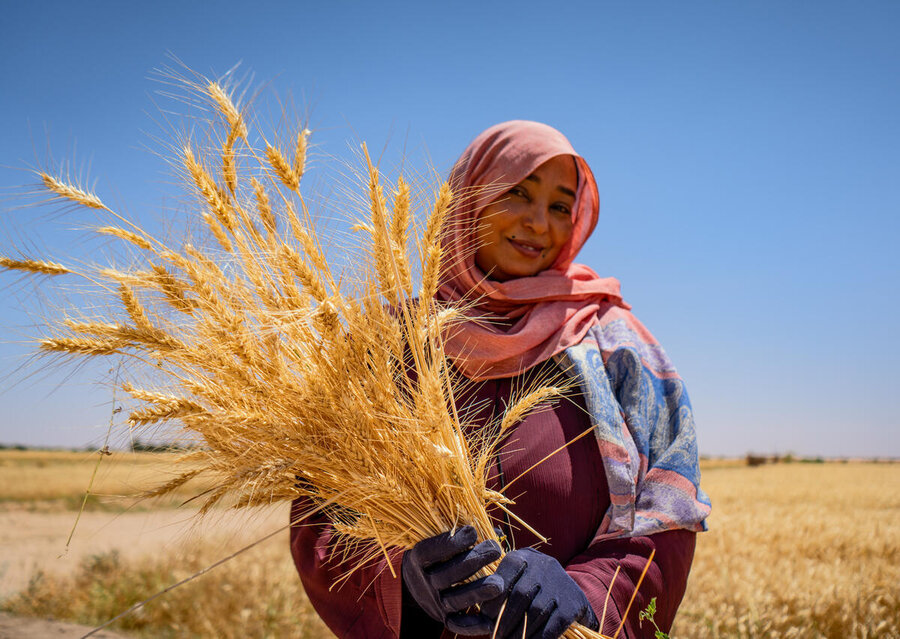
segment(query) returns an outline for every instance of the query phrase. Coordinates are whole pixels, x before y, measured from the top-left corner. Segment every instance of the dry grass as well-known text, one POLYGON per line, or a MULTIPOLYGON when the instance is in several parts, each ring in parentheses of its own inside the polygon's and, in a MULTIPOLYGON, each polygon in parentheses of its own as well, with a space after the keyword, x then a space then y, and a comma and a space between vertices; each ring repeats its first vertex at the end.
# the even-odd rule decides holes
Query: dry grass
MULTIPOLYGON (((385 186, 380 171, 369 162, 364 171, 368 218, 357 226, 367 232, 356 248, 366 261, 357 278, 329 269, 300 187, 306 164, 308 131, 303 126, 282 143, 249 133, 245 112, 220 85, 202 78, 189 87, 219 115, 203 149, 190 140, 176 141, 176 163, 214 245, 188 240, 170 245, 147 234, 107 207, 96 194, 39 171, 48 200, 81 205, 108 215, 97 232, 120 239, 139 252, 126 268, 80 269, 38 259, 0 257, 0 268, 61 277, 80 274, 107 297, 51 323, 53 336, 39 342, 47 354, 129 357, 131 382, 123 387, 141 406, 130 413, 131 426, 185 430, 204 446, 183 461, 177 478, 171 460, 148 462, 144 469, 166 493, 204 493, 208 509, 230 494, 244 507, 306 495, 316 503, 337 503, 335 527, 361 542, 360 559, 471 522, 485 538, 494 535, 485 507, 504 498, 485 490, 484 464, 502 420, 479 442, 466 441, 453 401, 454 382, 443 354, 442 336, 459 316, 459 309, 442 307, 432 299, 442 266, 440 239, 453 198, 447 185, 434 190, 431 214, 422 228, 413 228, 407 183, 385 186), (421 237, 411 258, 405 246, 409 237, 421 237), (250 139, 265 139, 264 148, 250 148, 250 139), (209 483, 197 486, 197 468, 209 483), (412 272, 418 271, 422 285, 414 287, 412 272)), ((891 488, 898 485, 898 466, 793 464, 758 468, 708 468, 703 485, 713 500, 712 532, 701 538, 691 582, 674 637, 897 637, 900 620, 897 586, 900 581, 900 499, 891 488)), ((284 545, 254 551, 124 621, 123 626, 155 636, 292 636, 324 633, 304 604, 284 545)), ((96 624, 216 559, 199 548, 127 566, 110 554, 87 562, 74 578, 37 577, 30 589, 5 605, 18 613, 54 615, 96 624)), ((64 500, 82 492, 94 465, 85 463, 75 492, 65 486, 74 476, 27 454, 0 464, 3 494, 10 500, 64 500)), ((114 460, 105 465, 94 492, 120 493, 148 485, 114 460)), ((537 391, 504 420, 513 423, 531 400, 556 391, 537 391)), ((577 630, 567 636, 597 636, 577 630)))
MULTIPOLYGON (((48 318, 48 336, 38 341, 40 350, 54 356, 126 358, 129 362, 124 390, 140 405, 128 418, 132 428, 154 428, 203 444, 186 459, 180 479, 168 478, 155 492, 193 488, 198 466, 213 488, 196 492, 203 500, 202 513, 229 497, 241 508, 307 496, 315 507, 329 504, 335 529, 349 540, 359 564, 458 526, 472 524, 483 538, 496 538, 487 507, 505 502, 503 495, 486 489, 485 469, 497 443, 501 422, 482 430, 477 441, 466 440, 465 416, 458 415, 453 398, 459 384, 444 354, 443 339, 464 311, 433 298, 442 268, 442 240, 454 198, 447 184, 435 188, 423 227, 414 229, 406 181, 388 185, 365 151, 362 191, 366 194, 365 224, 352 253, 363 256, 354 274, 333 270, 324 253, 300 185, 305 170, 309 131, 302 127, 286 145, 247 132, 249 119, 223 87, 204 78, 187 86, 218 115, 211 124, 206 145, 179 139, 174 160, 214 243, 166 242, 150 235, 103 204, 97 196, 55 177, 39 174, 50 195, 110 214, 98 232, 124 240, 137 254, 124 269, 69 269, 104 290, 96 300, 64 317, 48 318), (414 286, 413 269, 420 273, 422 286, 414 286), (410 253, 407 238, 421 238, 410 253), (264 148, 250 145, 264 139, 264 148)), ((38 274, 64 273, 46 261, 5 259, 0 267, 38 274)), ((571 629, 567 637, 600 636, 585 629, 571 629)), ((510 422, 521 417, 526 407, 512 405, 510 422)))
MULTIPOLYGON (((701 535, 687 593, 672 633, 673 639, 756 639, 789 637, 851 639, 898 637, 900 602, 896 585, 900 580, 900 501, 897 495, 877 496, 872 487, 888 488, 900 484, 900 464, 783 464, 754 468, 718 461, 703 467, 703 483, 715 502, 710 532, 701 535)), ((222 636, 327 638, 333 636, 314 618, 292 564, 284 535, 148 605, 145 610, 115 626, 155 637, 176 636, 218 637, 222 636)), ((14 612, 98 624, 224 555, 219 544, 207 539, 205 546, 185 549, 169 556, 126 561, 103 555, 85 562, 76 575, 36 578, 29 592, 0 606, 14 612)), ((79 453, 18 453, 24 460, 45 461, 47 470, 62 478, 78 467, 79 453)), ((122 459, 116 472, 155 466, 154 455, 134 455, 122 459)), ((78 492, 81 483, 71 478, 69 492, 78 492)))
MULTIPOLYGON (((322 638, 333 637, 318 617, 306 598, 287 549, 286 533, 247 552, 205 576, 185 585, 116 623, 115 628, 143 637, 164 638, 170 637, 251 638, 275 637, 322 638)), ((195 546, 187 545, 174 552, 127 561, 114 552, 92 556, 84 560, 74 575, 64 576, 36 574, 27 589, 1 604, 0 609, 19 615, 49 617, 95 626, 100 625, 129 607, 203 568, 220 558, 211 545, 195 546)))
MULTIPOLYGON (((98 458, 98 453, 30 450, 26 451, 2 450, 0 454, 0 508, 11 507, 47 511, 80 508, 98 458)), ((102 459, 91 491, 92 497, 88 502, 88 508, 110 510, 133 508, 137 495, 147 486, 165 482, 173 477, 173 465, 178 457, 176 453, 136 453, 114 452, 102 459)), ((142 509, 176 505, 194 495, 194 489, 171 492, 167 499, 137 502, 142 509)))
POLYGON ((900 464, 814 464, 792 463, 751 468, 740 466, 704 469, 702 484, 714 503, 709 532, 700 536, 688 590, 673 630, 673 639, 792 637, 825 637, 839 639, 900 637, 900 499, 900 464))
POLYGON ((429 243, 418 246, 423 282, 436 282, 440 267, 440 236, 452 201, 447 186, 438 189, 423 234, 411 228, 408 185, 401 179, 390 207, 380 171, 366 158, 364 185, 371 219, 355 246, 365 257, 354 278, 332 271, 324 255, 299 184, 305 170, 308 132, 304 127, 293 137, 291 158, 267 141, 263 151, 249 146, 243 111, 217 83, 205 80, 190 86, 212 107, 226 127, 223 133, 211 122, 210 139, 225 138, 225 146, 184 141, 176 145, 181 173, 216 244, 162 242, 105 206, 97 196, 57 178, 39 174, 50 195, 107 212, 118 225, 99 226, 99 234, 116 237, 140 251, 126 268, 67 269, 41 260, 3 258, 0 267, 43 275, 74 273, 101 287, 98 303, 47 319, 49 336, 37 341, 43 353, 81 357, 124 357, 130 361, 123 389, 139 406, 128 415, 131 428, 168 432, 203 445, 187 457, 181 479, 168 477, 154 492, 194 487, 198 467, 214 489, 194 488, 206 510, 230 495, 243 507, 308 496, 316 503, 339 503, 337 527, 346 535, 364 541, 376 541, 382 554, 388 546, 408 547, 420 539, 471 522, 486 536, 494 535, 485 507, 497 498, 484 490, 485 478, 473 473, 491 447, 469 446, 453 404, 450 375, 441 338, 458 314, 435 301, 430 290, 414 290, 406 238, 423 235, 429 243), (238 150, 246 161, 239 168, 229 155, 238 150))

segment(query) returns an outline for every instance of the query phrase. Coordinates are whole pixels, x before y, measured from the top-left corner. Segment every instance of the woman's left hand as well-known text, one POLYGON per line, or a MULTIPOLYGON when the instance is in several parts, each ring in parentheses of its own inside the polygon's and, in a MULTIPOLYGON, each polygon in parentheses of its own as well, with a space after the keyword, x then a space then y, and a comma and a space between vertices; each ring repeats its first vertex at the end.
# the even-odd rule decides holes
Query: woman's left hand
POLYGON ((584 593, 556 559, 531 548, 513 550, 503 558, 495 574, 504 580, 504 591, 500 596, 482 604, 481 612, 491 618, 497 626, 496 637, 500 639, 525 638, 557 639, 574 621, 596 630, 599 624, 593 610, 584 593))

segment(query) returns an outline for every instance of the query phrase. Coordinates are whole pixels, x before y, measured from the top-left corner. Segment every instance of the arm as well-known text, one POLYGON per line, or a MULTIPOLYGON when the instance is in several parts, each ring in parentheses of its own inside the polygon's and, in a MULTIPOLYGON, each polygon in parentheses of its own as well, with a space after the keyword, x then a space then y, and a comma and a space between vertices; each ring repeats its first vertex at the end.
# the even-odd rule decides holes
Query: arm
POLYGON ((621 566, 608 600, 605 619, 601 619, 601 631, 612 637, 617 629, 652 549, 656 551, 654 558, 637 593, 619 638, 634 639, 653 636, 653 627, 646 623, 639 627, 637 614, 645 609, 653 597, 657 598, 656 622, 663 631, 668 632, 684 594, 694 552, 696 533, 684 530, 674 530, 643 537, 627 537, 596 542, 568 563, 565 569, 585 593, 598 618, 602 616, 607 591, 617 566, 621 566))
POLYGON ((701 489, 697 442, 692 410, 685 385, 661 346, 643 325, 627 311, 615 307, 603 315, 600 326, 593 333, 602 354, 602 364, 588 352, 578 364, 591 379, 591 390, 587 395, 588 410, 595 416, 611 494, 620 496, 613 504, 608 529, 600 532, 613 536, 622 532, 634 536, 643 536, 667 530, 684 529, 699 532, 706 529, 705 520, 710 511, 710 501, 701 489))
MULTIPOLYGON (((554 566, 540 560, 532 563, 544 569, 527 567, 524 580, 516 571, 519 561, 507 571, 524 585, 508 586, 509 602, 522 601, 536 582, 557 591, 556 599, 583 594, 596 615, 602 617, 607 590, 617 566, 622 566, 612 589, 602 630, 614 635, 652 550, 657 553, 629 612, 622 637, 654 636, 652 627, 638 628, 638 615, 654 596, 658 599, 657 623, 668 629, 684 593, 695 542, 694 531, 701 530, 710 505, 699 488, 696 445, 690 405, 680 379, 656 341, 630 314, 615 308, 583 343, 567 349, 568 369, 576 376, 583 390, 584 408, 597 440, 578 439, 529 474, 517 488, 524 493, 517 513, 527 521, 539 522, 545 535, 554 541, 546 550, 563 564, 554 566), (558 501, 569 505, 568 512, 553 505, 558 501), (533 487, 540 499, 529 499, 529 489, 533 487), (570 581, 559 575, 563 568, 570 581)), ((509 475, 518 478, 530 457, 543 458, 545 448, 556 450, 559 429, 568 441, 585 430, 581 417, 566 413, 564 403, 556 412, 557 420, 531 418, 516 431, 520 460, 515 456, 506 459, 506 466, 517 468, 509 475)), ((527 613, 540 619, 541 606, 534 604, 527 613)))
POLYGON ((618 563, 621 567, 610 596, 604 630, 614 634, 652 549, 657 552, 633 603, 624 627, 627 637, 653 636, 652 628, 638 629, 638 613, 657 596, 656 621, 665 632, 670 628, 684 593, 694 551, 697 531, 703 530, 710 507, 708 498, 699 487, 699 464, 692 410, 684 384, 657 340, 629 311, 613 307, 603 314, 593 335, 602 354, 602 368, 588 350, 582 365, 583 376, 593 375, 593 386, 586 402, 598 425, 607 478, 613 495, 619 495, 594 540, 584 552, 569 562, 568 569, 601 614, 607 588, 618 563))
POLYGON ((335 585, 354 565, 343 557, 341 544, 335 540, 335 534, 326 516, 320 512, 301 518, 312 507, 308 499, 298 499, 293 503, 291 513, 291 552, 305 590, 313 606, 331 630, 340 638, 388 639, 399 636, 403 602, 400 576, 402 552, 391 553, 391 561, 397 578, 393 577, 384 558, 359 568, 342 583, 335 585))
POLYGON ((656 624, 668 632, 684 593, 694 548, 695 532, 675 530, 644 537, 627 537, 596 542, 585 551, 572 559, 565 568, 553 557, 529 547, 512 551, 502 561, 495 575, 503 580, 504 590, 500 597, 485 603, 481 610, 497 624, 496 637, 514 639, 524 636, 546 639, 557 639, 571 623, 576 622, 610 636, 632 639, 653 638, 656 630, 651 624, 639 625, 639 614, 653 598, 657 598, 656 624), (654 550, 654 560, 648 567, 648 559, 654 550))
POLYGON ((397 578, 391 575, 385 558, 357 568, 348 576, 355 563, 353 554, 335 535, 326 513, 316 512, 300 519, 310 502, 299 498, 293 504, 291 546, 295 563, 311 602, 330 628, 340 637, 439 637, 445 626, 456 634, 479 635, 490 630, 489 619, 473 611, 465 612, 473 605, 497 596, 501 589, 501 581, 491 577, 468 581, 474 574, 500 557, 500 546, 494 541, 478 541, 475 529, 470 526, 461 527, 454 534, 444 533, 422 541, 407 551, 388 551, 397 578))

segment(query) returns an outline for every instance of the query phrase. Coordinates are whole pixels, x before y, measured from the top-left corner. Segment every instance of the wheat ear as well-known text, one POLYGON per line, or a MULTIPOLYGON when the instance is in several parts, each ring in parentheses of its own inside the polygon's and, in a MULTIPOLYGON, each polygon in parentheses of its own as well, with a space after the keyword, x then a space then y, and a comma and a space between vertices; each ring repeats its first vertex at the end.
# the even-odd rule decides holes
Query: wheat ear
POLYGON ((247 129, 242 115, 226 91, 216 82, 209 82, 207 86, 207 92, 219 109, 228 124, 230 129, 240 138, 246 139, 247 135, 247 129))
POLYGON ((139 234, 119 227, 114 227, 108 226, 96 228, 96 232, 102 235, 109 235, 126 241, 144 250, 148 251, 152 251, 152 245, 146 238, 139 234))
POLYGON ((419 295, 419 299, 432 299, 437 292, 443 252, 440 241, 451 207, 453 195, 449 185, 445 183, 440 188, 432 212, 427 221, 422 240, 422 249, 425 254, 422 275, 422 283, 419 295))
POLYGON ((89 208, 107 210, 109 210, 96 195, 86 190, 64 182, 51 176, 44 172, 37 173, 41 178, 44 185, 47 189, 60 197, 74 202, 89 208))
POLYGON ((54 275, 68 274, 73 272, 61 264, 53 262, 29 259, 19 260, 15 260, 4 256, 0 256, 0 267, 12 270, 20 270, 38 274, 54 275))
POLYGON ((365 143, 363 143, 362 148, 367 165, 369 203, 371 212, 372 252, 375 264, 375 269, 379 279, 381 292, 390 303, 396 304, 399 300, 399 291, 397 287, 397 270, 393 260, 394 252, 391 244, 387 221, 386 202, 380 180, 380 174, 377 168, 373 165, 365 143))
POLYGON ((174 479, 153 489, 141 493, 141 498, 151 498, 168 494, 180 487, 204 471, 203 469, 197 469, 182 474, 174 479))
POLYGON ((502 419, 500 426, 501 434, 520 421, 534 409, 539 404, 551 398, 561 396, 561 390, 554 386, 545 386, 529 393, 523 397, 511 407, 507 409, 502 419))
POLYGON ((307 157, 308 139, 311 133, 309 129, 305 128, 298 133, 296 142, 293 169, 294 174, 299 182, 305 171, 307 157))
POLYGON ((280 181, 292 191, 297 192, 299 189, 299 183, 300 179, 279 149, 272 145, 267 143, 266 148, 266 156, 271 167, 280 181))
POLYGON ((206 169, 196 160, 192 148, 186 144, 183 150, 183 162, 199 191, 218 220, 229 232, 234 233, 236 228, 236 221, 227 198, 223 195, 206 169))
POLYGON ((393 211, 390 228, 390 235, 393 252, 393 260, 397 267, 400 285, 408 297, 412 295, 412 283, 409 260, 407 254, 408 235, 411 221, 410 208, 410 189, 408 184, 401 175, 398 179, 396 190, 394 194, 393 211))
POLYGON ((126 340, 118 339, 76 338, 46 338, 38 341, 40 350, 48 352, 54 352, 84 355, 111 355, 119 352, 130 343, 126 340))
POLYGON ((222 150, 222 174, 226 185, 232 195, 236 195, 237 185, 237 173, 235 153, 234 151, 235 135, 233 128, 227 137, 222 150))
POLYGON ((271 204, 262 183, 254 177, 251 180, 257 205, 257 212, 268 237, 271 238, 277 233, 277 227, 275 215, 273 213, 271 204))

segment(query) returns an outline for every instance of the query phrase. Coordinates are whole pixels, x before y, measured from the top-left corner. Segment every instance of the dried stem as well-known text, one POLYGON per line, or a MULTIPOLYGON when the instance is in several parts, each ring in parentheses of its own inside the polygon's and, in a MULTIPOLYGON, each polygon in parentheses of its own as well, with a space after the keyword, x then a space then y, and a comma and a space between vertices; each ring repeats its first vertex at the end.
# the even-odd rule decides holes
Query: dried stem
MULTIPOLYGON (((56 334, 38 342, 41 351, 84 356, 125 356, 154 372, 135 387, 124 387, 139 404, 129 417, 130 426, 183 436, 186 431, 204 444, 188 471, 146 494, 159 495, 176 490, 200 472, 210 477, 215 488, 198 496, 204 513, 225 498, 241 507, 299 497, 330 514, 356 566, 455 527, 472 524, 484 540, 495 536, 488 506, 507 507, 506 497, 487 489, 485 454, 476 458, 455 405, 455 381, 443 345, 444 334, 466 309, 435 299, 442 268, 442 244, 454 198, 447 183, 438 189, 412 259, 409 253, 411 220, 415 218, 408 183, 401 177, 389 198, 365 147, 368 238, 358 252, 368 258, 355 280, 333 269, 298 187, 307 167, 308 129, 297 134, 290 162, 274 142, 255 150, 248 141, 244 114, 217 82, 199 84, 228 127, 223 144, 207 150, 182 144, 179 159, 201 206, 196 215, 206 223, 220 248, 188 244, 172 249, 129 222, 97 229, 100 234, 117 237, 142 250, 129 265, 97 269, 94 278, 119 306, 105 317, 102 304, 93 304, 91 321, 50 320, 56 334), (421 288, 414 292, 411 272, 422 272, 421 288), (214 177, 207 168, 221 163, 222 175, 214 177), (239 163, 234 146, 243 144, 239 163)), ((491 451, 498 438, 529 411, 561 393, 556 386, 532 390, 486 431, 481 451, 491 451)), ((50 193, 95 208, 106 208, 94 195, 41 174, 50 193)), ((0 258, 0 266, 36 273, 58 274, 70 271, 52 262, 0 258)), ((574 628, 567 636, 601 636, 574 628)))
POLYGON ((29 259, 19 260, 15 260, 4 256, 0 256, 0 267, 12 270, 20 270, 36 274, 57 275, 72 273, 69 269, 62 265, 54 262, 29 259))

